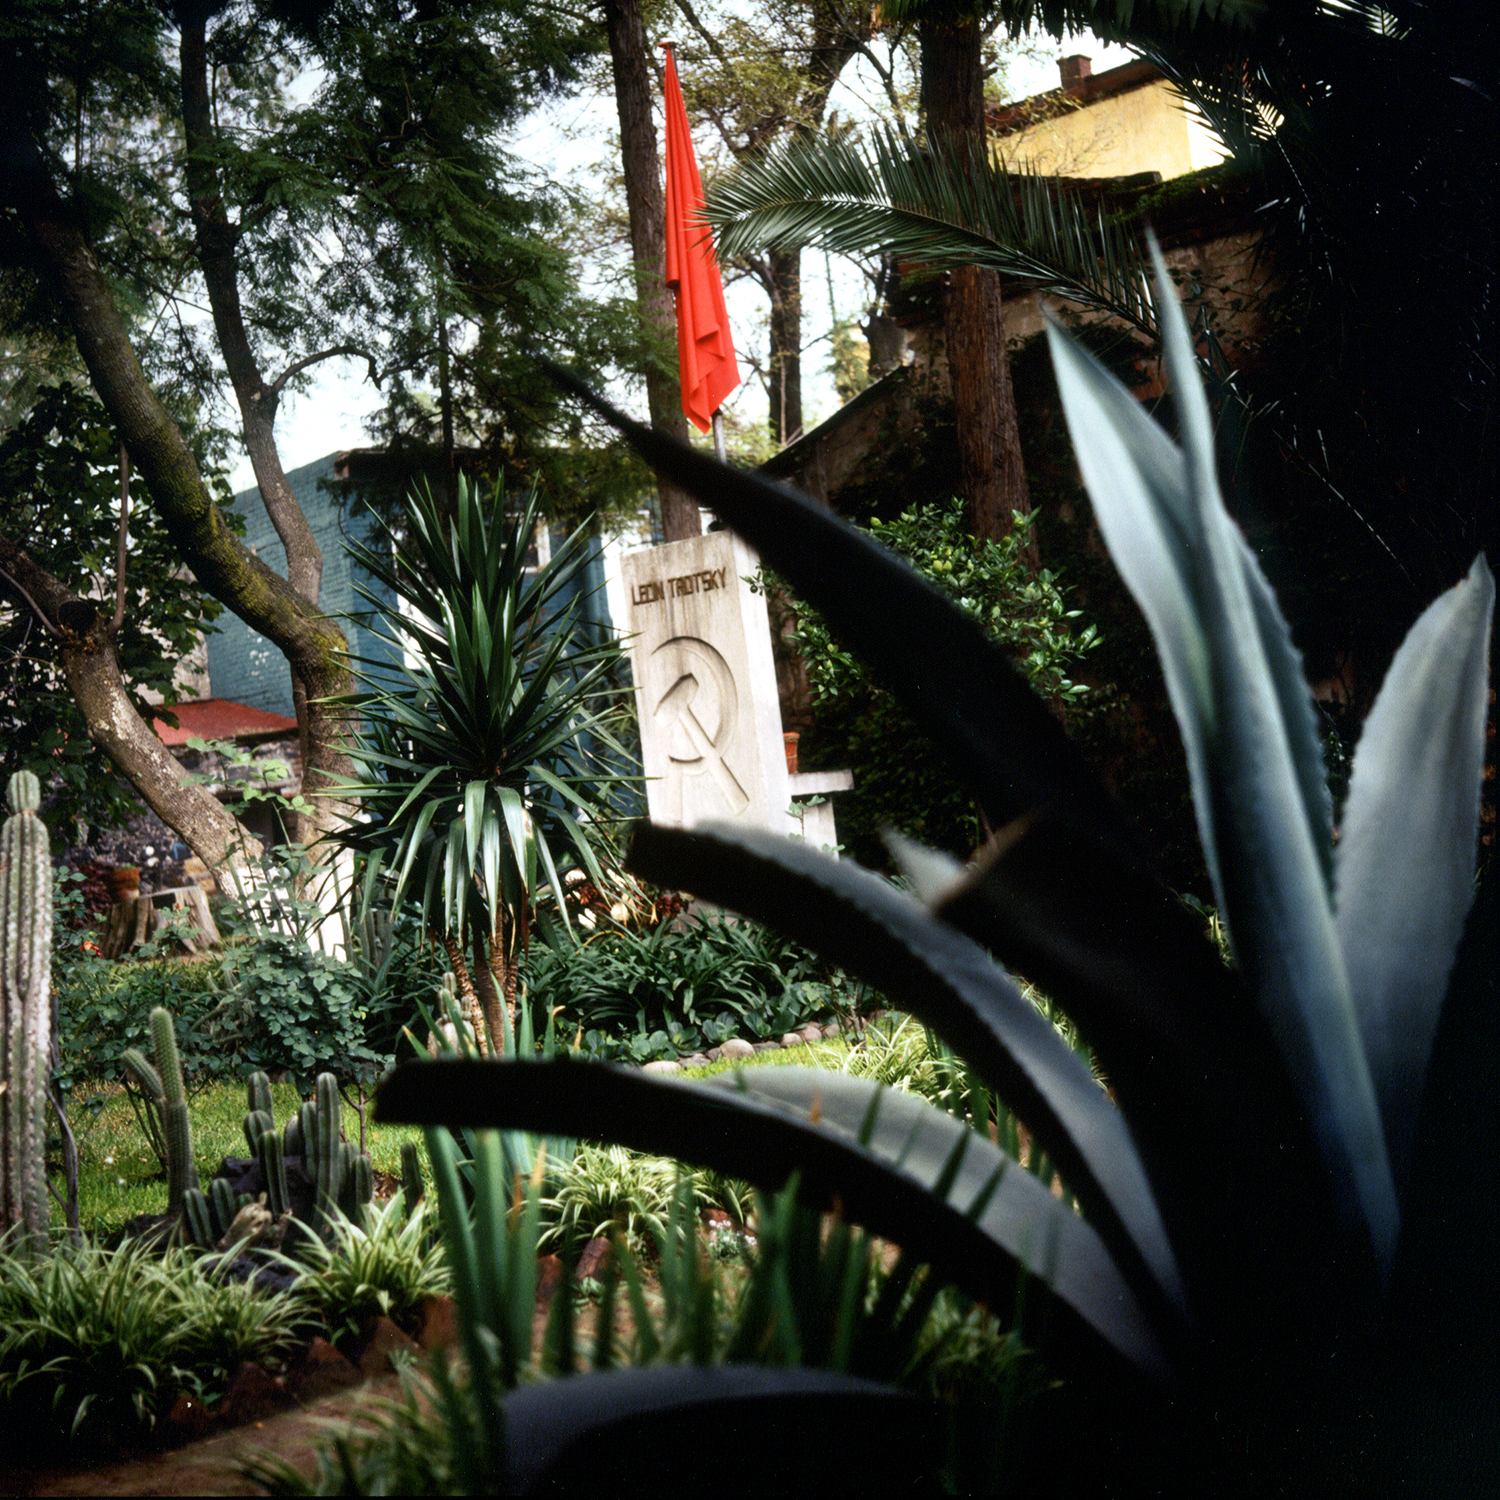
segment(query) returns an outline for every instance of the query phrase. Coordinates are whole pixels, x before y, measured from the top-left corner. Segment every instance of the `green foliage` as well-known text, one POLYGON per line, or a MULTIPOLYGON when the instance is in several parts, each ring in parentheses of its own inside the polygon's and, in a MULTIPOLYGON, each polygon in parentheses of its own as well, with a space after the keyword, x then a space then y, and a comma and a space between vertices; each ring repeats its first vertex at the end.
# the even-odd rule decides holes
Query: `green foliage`
POLYGON ((367 1045, 368 998, 355 965, 309 947, 301 938, 266 929, 235 959, 232 988, 216 1013, 216 1030, 234 1054, 236 1071, 287 1072, 300 1093, 306 1093, 317 1073, 330 1069, 341 1077, 372 1083, 389 1065, 390 1053, 382 1055, 367 1045))
POLYGON ((706 915, 685 926, 664 922, 649 930, 610 929, 597 933, 576 949, 563 942, 533 943, 523 971, 529 1000, 538 1018, 554 1017, 558 1034, 589 1056, 638 1062, 689 1053, 719 1044, 731 1036, 776 1038, 852 998, 840 979, 805 950, 758 926, 706 915))
MULTIPOLYGON (((0 532, 63 585, 106 613, 111 613, 117 585, 116 545, 119 522, 119 454, 114 430, 96 400, 68 383, 46 389, 23 419, 0 439, 0 532)), ((50 642, 23 599, 0 587, 0 668, 6 683, 5 733, 0 748, 0 776, 23 765, 47 769, 50 813, 70 829, 75 821, 106 828, 133 816, 138 803, 89 736, 50 642)), ((124 622, 114 641, 121 673, 136 706, 149 719, 146 695, 162 694, 168 710, 177 699, 173 672, 212 626, 221 606, 181 579, 180 559, 139 475, 133 479, 124 622)))
MULTIPOLYGON (((912 720, 888 690, 871 684, 858 659, 831 634, 825 621, 813 609, 802 610, 793 640, 806 663, 817 725, 802 740, 809 761, 854 771, 854 789, 838 799, 839 836, 850 852, 868 866, 883 864, 882 831, 893 827, 953 854, 968 851, 984 838, 983 824, 975 803, 937 754, 922 741, 912 720)), ((963 501, 954 499, 944 504, 914 506, 890 521, 872 518, 870 532, 979 623, 988 638, 1008 651, 1036 691, 1075 722, 1086 713, 1088 689, 1071 679, 1098 640, 1095 628, 1077 626, 1081 611, 1069 608, 1061 582, 1051 569, 1031 570, 1024 557, 1034 517, 1017 515, 1012 533, 998 542, 972 536, 965 531, 963 501)))
POLYGON ((188 1391, 206 1404, 221 1395, 235 1367, 244 1359, 272 1364, 289 1351, 301 1309, 291 1296, 252 1291, 247 1284, 217 1279, 192 1252, 148 1250, 138 1241, 127 1241, 118 1249, 62 1247, 38 1265, 5 1256, 0 1266, 0 1416, 12 1442, 98 1451, 151 1432, 170 1407, 179 1389, 188 1391))
POLYGON ((37 812, 40 799, 39 780, 28 770, 11 774, 7 786, 8 814, 0 831, 0 1245, 15 1231, 35 1250, 45 1249, 47 1217, 46 1130, 52 1025, 51 982, 53 899, 48 833, 37 812))
MULTIPOLYGON (((338 835, 346 846, 382 857, 395 875, 392 902, 414 894, 425 930, 476 955, 475 969, 489 968, 507 989, 537 894, 545 882, 566 921, 560 872, 570 860, 602 881, 587 820, 609 817, 608 788, 616 780, 600 756, 626 757, 611 731, 610 679, 620 658, 619 647, 582 627, 577 594, 588 558, 586 533, 578 530, 533 570, 527 564, 540 512, 536 495, 512 518, 497 490, 488 519, 475 489, 462 482, 451 517, 431 497, 411 496, 405 535, 393 536, 394 560, 357 548, 359 560, 412 614, 368 594, 387 636, 413 638, 418 664, 393 674, 370 668, 351 706, 364 720, 353 751, 359 773, 348 789, 360 798, 360 817, 338 835)), ((497 1011, 485 1018, 498 1031, 497 1011)))
POLYGON ((333 1339, 358 1335, 374 1317, 384 1316, 413 1333, 420 1323, 424 1298, 447 1294, 451 1284, 445 1255, 423 1202, 408 1213, 400 1194, 382 1208, 368 1207, 356 1218, 335 1216, 324 1239, 303 1239, 296 1263, 302 1273, 294 1288, 295 1294, 312 1306, 333 1339))
POLYGON ((542 1199, 543 1225, 538 1246, 548 1248, 597 1237, 616 1236, 636 1250, 665 1234, 682 1181, 690 1182, 693 1212, 696 1217, 713 1208, 721 1208, 740 1224, 749 1220, 753 1208, 749 1188, 708 1171, 686 1173, 674 1162, 642 1156, 619 1147, 583 1144, 556 1171, 549 1194, 542 1199))

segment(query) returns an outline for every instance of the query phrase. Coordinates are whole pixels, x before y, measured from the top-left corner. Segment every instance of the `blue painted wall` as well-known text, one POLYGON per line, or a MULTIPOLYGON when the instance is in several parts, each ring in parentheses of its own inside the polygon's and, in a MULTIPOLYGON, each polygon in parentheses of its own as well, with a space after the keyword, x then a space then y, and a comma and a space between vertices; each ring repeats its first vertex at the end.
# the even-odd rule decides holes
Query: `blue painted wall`
MULTIPOLYGON (((368 543, 374 525, 368 510, 349 518, 335 496, 318 485, 334 477, 337 453, 287 473, 286 477, 307 518, 322 553, 324 568, 319 605, 337 618, 369 609, 354 591, 356 581, 375 589, 374 579, 354 567, 346 549, 348 539, 368 543)), ((220 616, 218 632, 208 637, 208 665, 212 695, 292 717, 294 712, 290 675, 285 659, 270 641, 226 611, 220 616)), ((257 488, 234 495, 232 509, 246 519, 245 543, 275 572, 285 577, 285 551, 266 513, 257 488)), ((352 654, 390 661, 394 650, 366 628, 342 619, 352 654)))

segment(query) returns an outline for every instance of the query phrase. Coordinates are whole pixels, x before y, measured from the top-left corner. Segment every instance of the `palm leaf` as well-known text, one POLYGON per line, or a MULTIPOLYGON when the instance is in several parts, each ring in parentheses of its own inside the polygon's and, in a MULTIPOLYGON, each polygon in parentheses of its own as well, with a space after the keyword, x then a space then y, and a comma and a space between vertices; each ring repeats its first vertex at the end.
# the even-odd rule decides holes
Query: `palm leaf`
POLYGON ((977 264, 1033 282, 1039 290, 1125 322, 1154 342, 1157 331, 1143 275, 1144 261, 1137 241, 1098 206, 1089 208, 1077 194, 1034 174, 1006 172, 982 147, 964 141, 917 144, 885 130, 864 145, 848 138, 792 141, 768 156, 740 163, 708 196, 705 212, 721 257, 751 254, 766 248, 808 245, 843 254, 879 249, 930 271, 977 264))

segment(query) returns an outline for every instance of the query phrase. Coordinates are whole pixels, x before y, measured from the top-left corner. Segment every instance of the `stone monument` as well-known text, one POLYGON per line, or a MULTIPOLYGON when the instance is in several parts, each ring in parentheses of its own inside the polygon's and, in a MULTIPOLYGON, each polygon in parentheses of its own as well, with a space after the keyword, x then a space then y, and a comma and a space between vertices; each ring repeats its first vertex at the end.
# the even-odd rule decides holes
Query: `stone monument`
POLYGON ((787 815, 791 798, 765 599, 744 581, 758 570, 758 560, 744 542, 730 532, 720 531, 626 554, 621 561, 628 616, 622 627, 630 636, 649 810, 654 821, 679 827, 710 820, 746 821, 781 833, 792 831, 787 815))

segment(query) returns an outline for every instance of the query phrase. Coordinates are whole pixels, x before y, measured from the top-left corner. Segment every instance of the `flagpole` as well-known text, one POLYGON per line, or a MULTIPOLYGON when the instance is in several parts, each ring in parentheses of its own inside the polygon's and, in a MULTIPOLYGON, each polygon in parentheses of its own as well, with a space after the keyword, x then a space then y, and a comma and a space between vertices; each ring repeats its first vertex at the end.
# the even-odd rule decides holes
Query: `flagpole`
POLYGON ((722 410, 718 410, 713 413, 711 421, 713 443, 716 458, 722 463, 727 463, 727 459, 723 429, 722 410))

